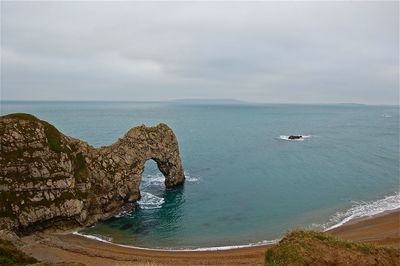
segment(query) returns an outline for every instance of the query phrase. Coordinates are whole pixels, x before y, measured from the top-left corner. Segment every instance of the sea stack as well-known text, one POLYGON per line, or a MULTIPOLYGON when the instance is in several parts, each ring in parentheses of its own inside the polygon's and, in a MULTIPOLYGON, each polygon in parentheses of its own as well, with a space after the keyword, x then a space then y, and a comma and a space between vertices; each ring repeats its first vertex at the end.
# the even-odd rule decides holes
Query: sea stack
POLYGON ((26 234, 46 228, 55 228, 66 229, 92 225, 99 220, 104 220, 116 214, 128 203, 132 203, 140 199, 140 193, 139 188, 145 162, 150 159, 154 160, 165 177, 165 187, 173 187, 183 184, 185 177, 180 157, 178 143, 174 133, 166 124, 160 124, 154 127, 139 126, 131 129, 120 139, 110 146, 95 148, 83 141, 64 135, 53 126, 47 122, 28 114, 11 114, 0 117, 0 230, 20 234, 26 234))

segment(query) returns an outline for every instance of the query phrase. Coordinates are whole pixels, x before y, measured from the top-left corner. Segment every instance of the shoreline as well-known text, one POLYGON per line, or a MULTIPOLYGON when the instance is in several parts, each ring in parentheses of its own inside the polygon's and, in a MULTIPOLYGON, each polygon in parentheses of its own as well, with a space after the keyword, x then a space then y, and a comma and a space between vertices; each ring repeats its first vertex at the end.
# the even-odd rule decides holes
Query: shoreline
MULTIPOLYGON (((87 237, 71 233, 63 234, 49 234, 42 233, 24 237, 22 240, 25 244, 20 248, 25 252, 42 261, 55 263, 64 262, 79 262, 89 265, 182 265, 196 264, 197 265, 225 265, 229 264, 240 265, 262 265, 264 260, 265 251, 274 244, 271 243, 226 249, 212 250, 178 250, 150 249, 123 245, 91 239, 87 237)), ((393 210, 379 213, 373 216, 354 219, 336 228, 326 231, 335 236, 345 239, 360 242, 373 243, 392 247, 400 249, 400 208, 393 210)))
POLYGON ((356 218, 345 223, 335 228, 330 229, 326 232, 346 240, 368 243, 374 243, 380 245, 388 246, 400 249, 400 208, 382 212, 372 216, 356 218))
MULTIPOLYGON (((77 231, 76 231, 66 233, 71 234, 97 241, 114 245, 122 247, 145 250, 154 251, 166 251, 171 252, 202 251, 215 251, 235 249, 245 248, 249 247, 266 246, 272 245, 277 243, 283 238, 279 238, 270 240, 261 240, 257 242, 253 243, 225 246, 202 247, 186 249, 186 248, 179 249, 157 248, 143 247, 117 243, 98 237, 94 235, 88 235, 82 234, 77 231)), ((335 229, 353 224, 362 221, 379 217, 388 214, 395 212, 400 212, 400 207, 394 209, 384 210, 375 214, 358 217, 348 217, 329 227, 320 231, 324 232, 335 232, 335 229)))
MULTIPOLYGON (((353 206, 344 212, 338 212, 326 223, 321 225, 322 229, 318 227, 314 229, 312 228, 309 230, 314 230, 328 232, 344 225, 358 221, 368 219, 372 217, 377 217, 384 214, 392 212, 400 211, 400 194, 396 193, 389 195, 377 200, 365 202, 353 206), (335 215, 340 217, 339 219, 335 216, 335 215), (332 224, 335 219, 338 219, 332 224), (331 225, 327 224, 331 223, 331 225)), ((280 238, 269 240, 262 240, 251 243, 223 246, 189 248, 158 248, 134 246, 127 244, 116 243, 111 240, 104 239, 100 236, 92 235, 88 235, 79 233, 79 229, 66 233, 71 233, 89 239, 124 247, 147 250, 160 251, 174 251, 178 252, 185 251, 208 251, 225 250, 259 246, 265 245, 276 244, 282 239, 280 238)))
POLYGON ((92 240, 110 244, 122 247, 142 250, 155 251, 164 252, 162 251, 171 252, 191 252, 214 251, 232 250, 236 249, 272 245, 278 243, 282 238, 271 240, 264 240, 254 243, 245 244, 228 246, 206 247, 202 247, 190 249, 181 248, 183 249, 152 248, 135 246, 116 243, 102 239, 102 238, 91 235, 85 235, 78 232, 73 232, 70 234, 92 240))

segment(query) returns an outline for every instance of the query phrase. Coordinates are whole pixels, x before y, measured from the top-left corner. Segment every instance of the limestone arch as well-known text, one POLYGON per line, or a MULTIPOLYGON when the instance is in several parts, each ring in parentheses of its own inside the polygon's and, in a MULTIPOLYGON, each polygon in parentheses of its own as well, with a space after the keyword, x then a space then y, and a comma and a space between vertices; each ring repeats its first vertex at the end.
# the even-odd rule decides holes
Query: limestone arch
POLYGON ((132 129, 121 139, 116 143, 109 147, 114 154, 119 157, 124 159, 120 168, 125 170, 128 189, 126 196, 127 201, 135 201, 140 199, 140 186, 146 161, 152 160, 156 163, 158 170, 162 173, 165 178, 165 186, 168 188, 177 186, 183 184, 185 179, 184 172, 180 156, 178 143, 175 135, 171 129, 165 124, 160 124, 154 127, 147 127, 143 125, 132 129))

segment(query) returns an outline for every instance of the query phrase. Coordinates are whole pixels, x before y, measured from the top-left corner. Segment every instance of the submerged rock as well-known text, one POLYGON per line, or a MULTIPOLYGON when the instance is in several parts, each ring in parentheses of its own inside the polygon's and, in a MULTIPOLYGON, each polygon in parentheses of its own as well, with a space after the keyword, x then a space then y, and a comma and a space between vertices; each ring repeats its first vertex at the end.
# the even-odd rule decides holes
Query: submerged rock
POLYGON ((100 220, 106 219, 121 211, 126 204, 140 199, 140 193, 139 188, 145 162, 150 159, 154 160, 165 177, 165 187, 172 187, 182 184, 185 179, 176 138, 172 130, 166 124, 160 124, 154 127, 139 126, 131 129, 120 139, 110 146, 95 148, 83 141, 63 135, 52 125, 29 114, 11 114, 0 117, 0 228, 21 234, 25 234, 48 227, 53 228, 67 229, 79 226, 89 226, 100 220))

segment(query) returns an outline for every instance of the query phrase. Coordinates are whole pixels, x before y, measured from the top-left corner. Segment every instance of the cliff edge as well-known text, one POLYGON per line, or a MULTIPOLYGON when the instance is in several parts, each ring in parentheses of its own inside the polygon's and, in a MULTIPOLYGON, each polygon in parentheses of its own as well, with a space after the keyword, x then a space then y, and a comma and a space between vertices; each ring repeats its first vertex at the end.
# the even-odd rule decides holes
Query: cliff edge
POLYGON ((145 162, 150 159, 154 160, 165 177, 165 187, 172 187, 182 184, 185 179, 176 138, 172 130, 166 124, 160 124, 154 127, 139 126, 131 129, 120 139, 110 146, 95 148, 81 140, 66 136, 57 130, 54 126, 31 115, 19 113, 0 116, 0 230, 22 234, 26 234, 49 227, 64 229, 91 225, 100 220, 106 219, 117 213, 128 203, 132 203, 140 199, 140 193, 139 188, 145 162))

